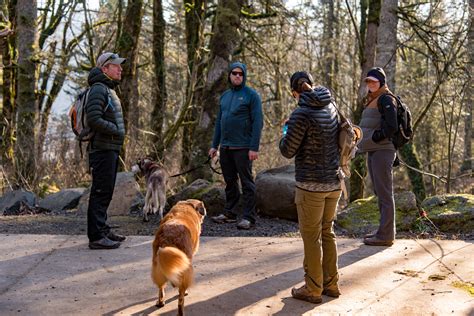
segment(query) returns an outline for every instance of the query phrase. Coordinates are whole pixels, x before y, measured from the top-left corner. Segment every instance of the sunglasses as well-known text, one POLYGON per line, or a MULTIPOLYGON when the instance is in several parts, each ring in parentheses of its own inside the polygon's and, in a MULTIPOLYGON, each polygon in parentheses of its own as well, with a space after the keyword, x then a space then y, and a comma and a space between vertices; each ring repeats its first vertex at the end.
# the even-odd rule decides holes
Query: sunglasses
POLYGON ((113 60, 119 58, 119 55, 114 53, 115 54, 110 55, 102 64, 102 67, 105 66, 105 65, 108 61, 113 60))
POLYGON ((239 76, 243 77, 243 72, 233 71, 230 73, 235 76, 239 76))

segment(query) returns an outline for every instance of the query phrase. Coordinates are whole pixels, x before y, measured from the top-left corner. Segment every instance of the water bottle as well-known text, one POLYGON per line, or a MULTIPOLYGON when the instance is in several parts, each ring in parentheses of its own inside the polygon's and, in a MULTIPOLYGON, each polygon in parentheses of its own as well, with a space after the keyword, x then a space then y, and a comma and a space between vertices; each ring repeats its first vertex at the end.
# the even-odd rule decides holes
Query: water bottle
POLYGON ((286 136, 288 128, 288 126, 286 123, 283 127, 283 136, 286 136))

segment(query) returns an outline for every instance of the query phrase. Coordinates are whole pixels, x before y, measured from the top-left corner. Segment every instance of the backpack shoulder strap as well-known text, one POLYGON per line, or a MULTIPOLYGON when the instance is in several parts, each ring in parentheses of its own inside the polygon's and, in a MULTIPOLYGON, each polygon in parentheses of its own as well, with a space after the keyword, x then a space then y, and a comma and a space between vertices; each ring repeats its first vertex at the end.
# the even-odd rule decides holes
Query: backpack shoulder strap
POLYGON ((105 87, 107 94, 107 103, 105 108, 104 111, 105 112, 111 104, 111 97, 110 88, 105 84, 101 82, 96 82, 92 84, 89 89, 86 98, 87 98, 89 93, 91 89, 94 85, 100 85, 104 87, 105 87))
POLYGON ((377 105, 379 112, 383 114, 382 107, 382 99, 388 96, 390 96, 394 98, 396 101, 397 108, 399 104, 399 98, 392 93, 390 92, 385 92, 387 93, 382 94, 378 97, 377 104, 377 105))

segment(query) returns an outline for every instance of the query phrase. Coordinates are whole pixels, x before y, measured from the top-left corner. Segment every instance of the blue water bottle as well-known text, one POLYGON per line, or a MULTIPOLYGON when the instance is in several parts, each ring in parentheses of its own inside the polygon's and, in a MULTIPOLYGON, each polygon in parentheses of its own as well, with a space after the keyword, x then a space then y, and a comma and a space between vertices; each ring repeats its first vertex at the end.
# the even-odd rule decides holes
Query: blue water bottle
POLYGON ((286 136, 288 128, 288 126, 286 123, 283 127, 283 136, 286 136))

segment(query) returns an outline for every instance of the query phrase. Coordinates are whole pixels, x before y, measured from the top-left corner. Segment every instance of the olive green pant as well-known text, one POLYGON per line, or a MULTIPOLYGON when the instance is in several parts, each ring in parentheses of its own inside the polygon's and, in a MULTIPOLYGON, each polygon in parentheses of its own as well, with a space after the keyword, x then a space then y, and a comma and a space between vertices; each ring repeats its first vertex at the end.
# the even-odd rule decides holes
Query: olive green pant
POLYGON ((296 188, 295 202, 297 207, 299 227, 304 245, 304 260, 303 264, 305 273, 305 282, 307 287, 313 295, 320 296, 324 289, 337 290, 339 276, 338 272, 336 236, 333 230, 333 222, 335 218, 337 204, 341 194, 341 190, 329 192, 311 192, 296 188))

